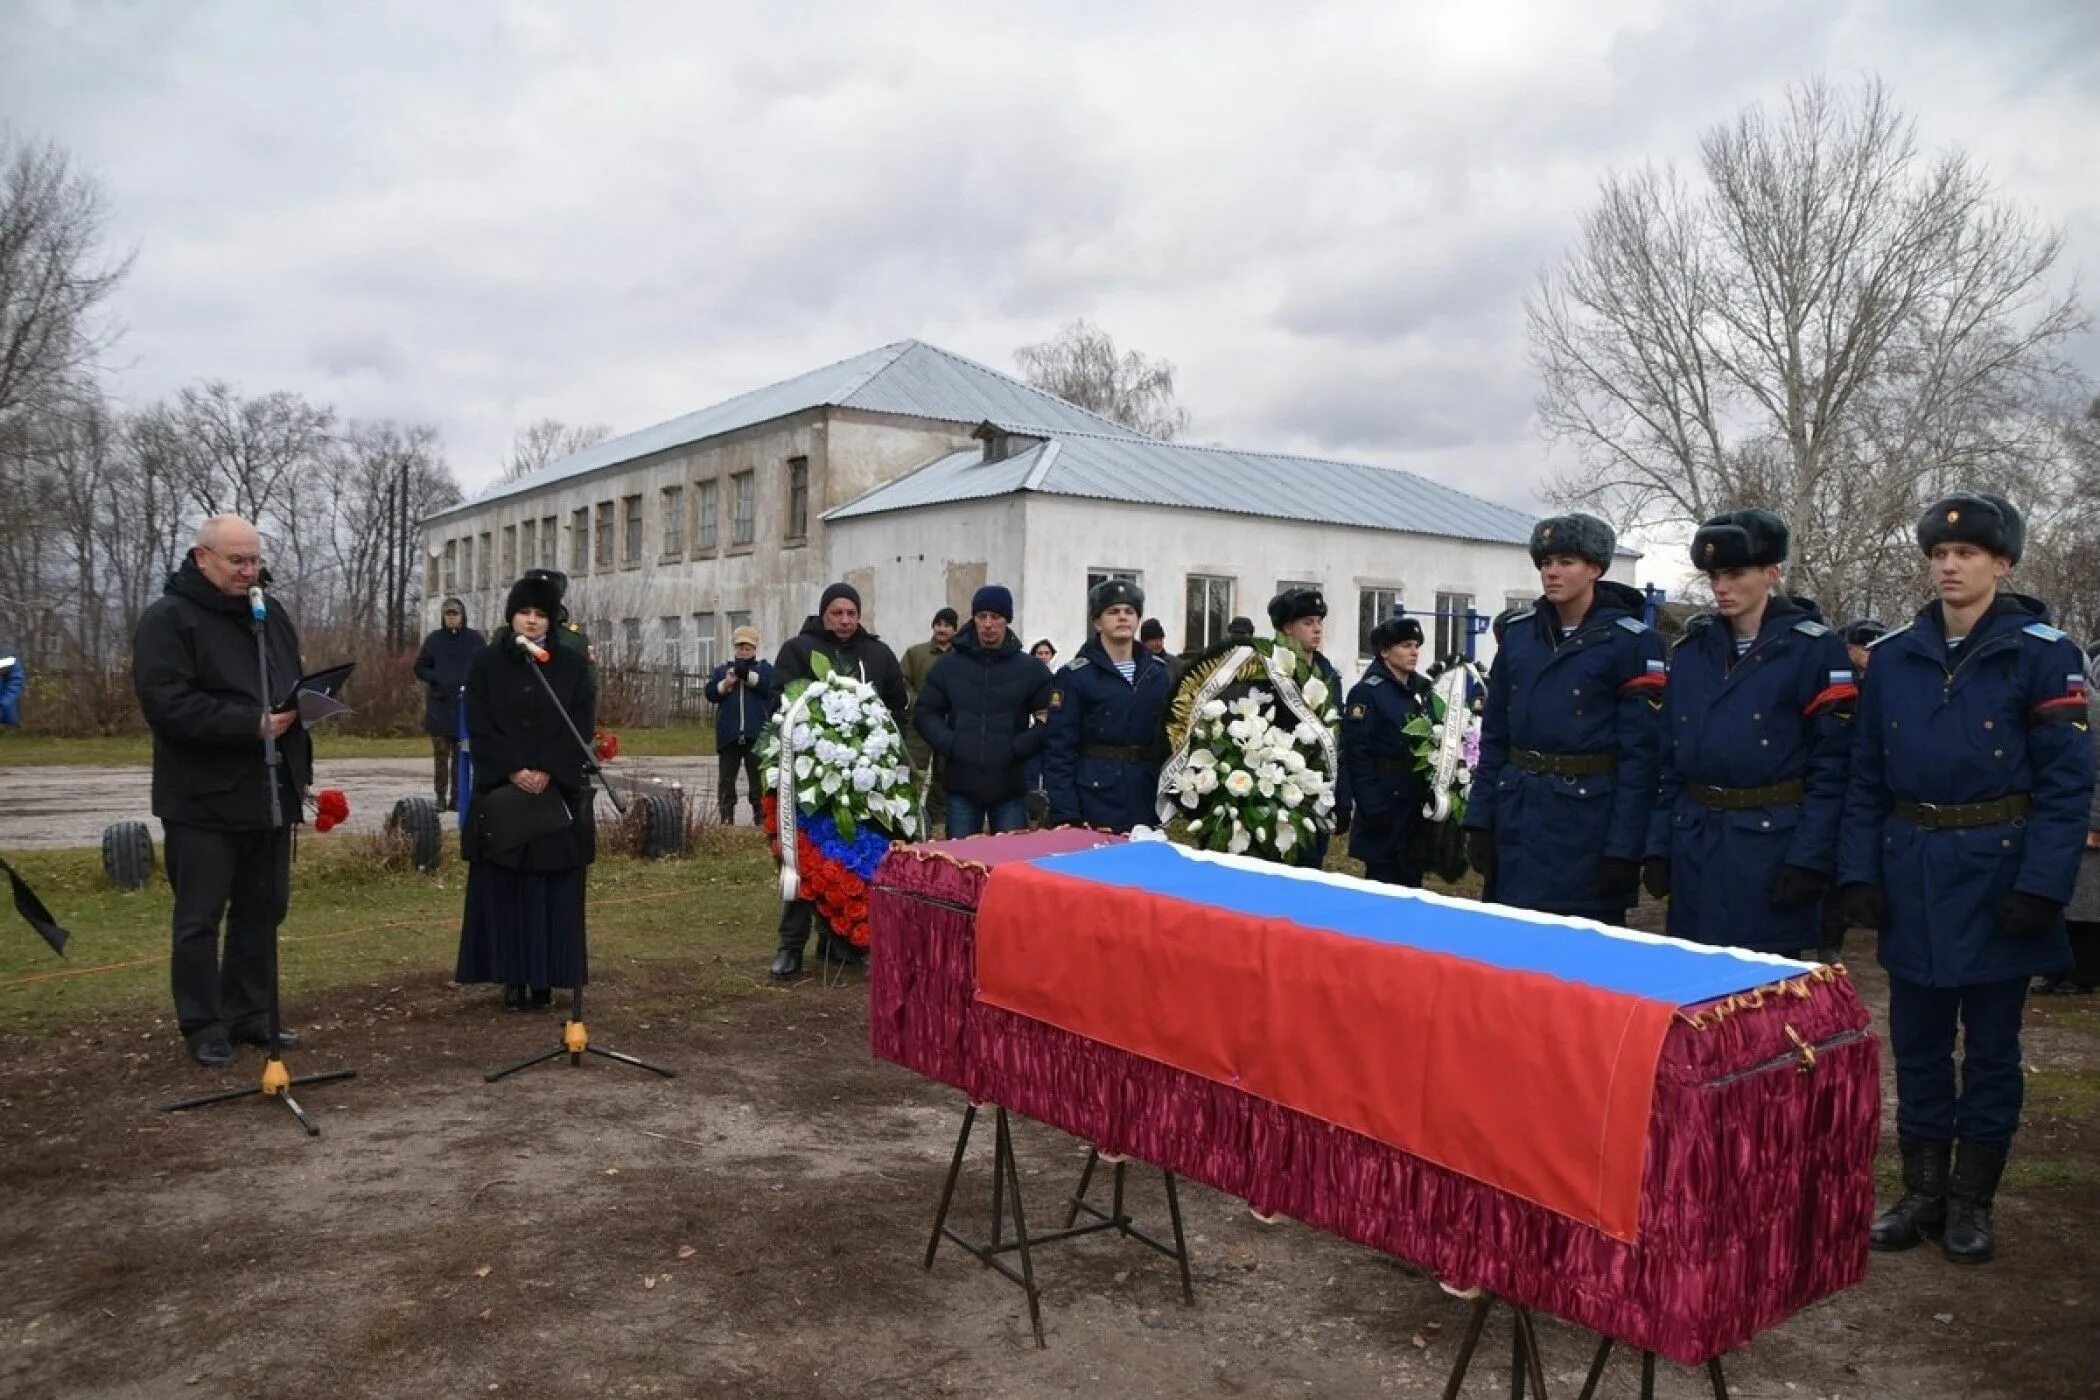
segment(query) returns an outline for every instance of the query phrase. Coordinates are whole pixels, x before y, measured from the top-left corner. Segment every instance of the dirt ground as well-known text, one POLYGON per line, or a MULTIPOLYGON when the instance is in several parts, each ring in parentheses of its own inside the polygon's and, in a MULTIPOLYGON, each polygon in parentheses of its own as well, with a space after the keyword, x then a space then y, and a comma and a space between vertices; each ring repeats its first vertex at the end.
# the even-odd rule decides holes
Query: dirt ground
MULTIPOLYGON (((1171 1262, 1105 1236, 1040 1253, 1050 1347, 1031 1345, 1021 1293, 950 1247, 926 1273, 920 1259, 962 1106, 952 1093, 869 1057, 860 980, 708 1001, 674 970, 608 973, 593 993, 597 1036, 679 1070, 668 1082, 594 1058, 485 1085, 477 1070, 555 1042, 556 1018, 500 1014, 487 990, 450 989, 439 975, 345 989, 292 1011, 308 1036, 295 1070, 356 1066, 357 1079, 303 1092, 326 1135, 308 1141, 279 1106, 251 1101, 173 1117, 154 1111, 171 1098, 250 1081, 256 1057, 218 1074, 188 1066, 164 1017, 118 1019, 35 1043, 0 1037, 0 1394, 28 1396, 1000 1396, 1437 1395, 1458 1342, 1466 1308, 1391 1260, 1295 1225, 1261 1226, 1237 1201, 1185 1186, 1198 1305, 1182 1307, 1171 1262)), ((2004 1193, 1999 1264, 1959 1272, 1930 1249, 1876 1258, 1868 1282, 1766 1334, 1727 1363, 1735 1397, 1887 1396, 2050 1397, 2099 1393, 2100 1195, 2088 1170, 2100 1150, 2091 1112, 2063 1120, 2029 1114, 2053 1168, 2004 1193)), ((1037 1124, 1016 1129, 1031 1219, 1048 1219, 1079 1170, 1081 1146, 1037 1124)), ((1552 1394, 1575 1393, 1590 1344, 1571 1328, 1544 1324, 1552 1394)), ((2034 1037, 2037 1062, 2091 1065, 2092 1027, 2042 1024, 2034 1037)), ((978 1234, 988 1218, 989 1131, 973 1146, 957 1220, 978 1234)), ((1465 1393, 1507 1394, 1508 1333, 1498 1320, 1465 1393)), ((1156 1174, 1133 1175, 1136 1213, 1165 1229, 1156 1174)), ((1663 1395, 1705 1394, 1701 1377, 1672 1373, 1663 1395)), ((1606 1394, 1633 1394, 1634 1368, 1618 1361, 1606 1394)))
MULTIPOLYGON (((53 766, 0 766, 0 849, 31 850, 100 845, 103 828, 118 821, 143 820, 151 826, 156 844, 162 839, 159 823, 150 816, 150 771, 147 767, 53 766)), ((329 758, 324 755, 316 759, 316 786, 343 789, 351 805, 350 831, 377 831, 399 798, 432 796, 432 764, 428 758, 329 758)), ((711 797, 718 763, 710 756, 616 760, 607 771, 641 779, 683 784, 711 797)))

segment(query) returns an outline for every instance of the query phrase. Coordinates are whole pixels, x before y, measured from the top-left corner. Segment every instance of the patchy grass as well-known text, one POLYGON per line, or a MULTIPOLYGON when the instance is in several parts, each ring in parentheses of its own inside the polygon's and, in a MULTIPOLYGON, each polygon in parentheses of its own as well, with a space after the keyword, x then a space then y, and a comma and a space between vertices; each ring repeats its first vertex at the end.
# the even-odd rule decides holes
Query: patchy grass
MULTIPOLYGON (((0 1027, 41 1037, 111 1013, 167 1010, 167 965, 172 896, 162 876, 135 894, 110 887, 102 875, 98 852, 69 850, 8 857, 74 936, 62 959, 11 915, 0 927, 0 1027)), ((710 833, 702 856, 655 863, 617 856, 600 860, 591 873, 590 945, 594 965, 678 963, 724 994, 748 989, 769 950, 779 901, 771 860, 760 832, 742 829, 710 833)), ((291 911, 281 931, 283 986, 288 999, 404 972, 450 971, 454 957, 467 868, 452 853, 433 875, 384 868, 378 837, 320 838, 304 837, 295 866, 291 911)))
MULTIPOLYGON (((0 766, 64 766, 129 767, 151 763, 151 739, 147 734, 88 737, 67 737, 0 729, 0 766)), ((712 722, 618 730, 622 756, 644 757, 705 755, 716 751, 712 722)), ((317 754, 326 759, 429 758, 431 746, 427 735, 377 736, 336 733, 323 728, 316 735, 317 754)))
POLYGON ((2024 1114, 2046 1113, 2062 1119, 2100 1121, 2100 1075, 2066 1070, 2039 1070, 2027 1076, 2024 1114))

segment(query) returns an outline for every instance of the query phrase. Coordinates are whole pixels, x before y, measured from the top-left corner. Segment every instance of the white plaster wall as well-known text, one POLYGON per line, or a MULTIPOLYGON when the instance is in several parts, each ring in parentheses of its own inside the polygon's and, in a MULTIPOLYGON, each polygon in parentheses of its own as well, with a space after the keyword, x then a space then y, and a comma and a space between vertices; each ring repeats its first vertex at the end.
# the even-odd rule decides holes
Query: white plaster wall
POLYGON ((449 591, 463 598, 472 624, 487 630, 499 624, 503 597, 515 573, 538 562, 521 560, 507 578, 501 571, 503 529, 551 516, 558 522, 555 566, 570 575, 569 609, 578 622, 609 621, 611 635, 593 635, 599 647, 619 643, 625 618, 640 619, 645 653, 652 662, 661 654, 663 617, 680 617, 684 659, 692 664, 697 613, 714 613, 717 657, 727 655, 730 611, 748 611, 764 636, 762 650, 770 655, 813 611, 824 586, 839 574, 827 564, 823 512, 972 440, 967 427, 820 408, 784 419, 488 503, 467 503, 425 522, 425 553, 441 561, 437 587, 424 601, 424 626, 436 627, 441 600, 449 591), (574 568, 569 525, 573 511, 611 501, 618 520, 621 500, 636 493, 643 497, 644 543, 639 562, 626 565, 623 532, 616 528, 614 564, 600 568, 592 550, 586 567, 574 568), (445 587, 441 560, 446 542, 474 537, 477 556, 483 531, 497 550, 487 586, 445 587), (789 512, 788 461, 800 455, 810 463, 809 529, 800 543, 785 538, 789 512), (752 545, 731 546, 732 475, 753 471, 757 502, 752 545), (665 555, 661 490, 670 485, 684 486, 684 550, 665 555), (717 481, 718 544, 711 552, 700 549, 696 515, 698 482, 717 481))
POLYGON ((932 614, 945 605, 966 616, 981 565, 983 582, 1006 583, 1016 594, 1015 629, 1023 634, 1024 646, 1050 627, 1051 609, 1030 596, 1021 580, 1027 497, 1005 497, 837 521, 827 528, 827 546, 834 575, 850 577, 864 570, 873 581, 863 589, 864 620, 898 651, 928 636, 932 614))
MULTIPOLYGON (((1235 611, 1254 620, 1259 635, 1270 635, 1265 606, 1282 580, 1320 584, 1330 605, 1326 652, 1348 678, 1362 669, 1355 651, 1359 589, 1396 587, 1409 607, 1432 610, 1437 592, 1469 593, 1485 616, 1500 611, 1508 595, 1536 596, 1537 576, 1524 546, 1467 541, 1387 531, 1041 495, 1025 495, 1024 609, 1039 618, 1065 657, 1085 638, 1085 588, 1089 571, 1138 570, 1147 598, 1147 615, 1161 618, 1172 650, 1183 647, 1186 580, 1191 573, 1235 578, 1235 611)), ((1483 662, 1493 657, 1492 635, 1482 636, 1478 648, 1483 662)))

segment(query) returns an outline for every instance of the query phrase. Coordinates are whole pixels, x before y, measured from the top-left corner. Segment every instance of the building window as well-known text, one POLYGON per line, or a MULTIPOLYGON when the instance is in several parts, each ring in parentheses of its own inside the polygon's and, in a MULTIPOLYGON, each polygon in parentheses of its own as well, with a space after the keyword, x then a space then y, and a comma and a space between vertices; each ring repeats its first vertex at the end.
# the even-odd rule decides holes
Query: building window
POLYGON ((595 564, 600 567, 611 567, 615 558, 615 504, 610 501, 599 502, 596 509, 595 564))
POLYGON ((1432 659, 1441 660, 1466 654, 1474 597, 1469 594, 1440 592, 1436 595, 1436 646, 1432 659))
POLYGON ((1322 592, 1322 585, 1316 581, 1297 579, 1283 579, 1276 582, 1276 594, 1280 595, 1287 592, 1301 590, 1306 590, 1318 592, 1322 592))
POLYGON ((570 535, 570 572, 580 575, 588 571, 589 558, 590 513, 588 507, 575 509, 571 514, 570 535))
POLYGON ((751 613, 747 611, 732 610, 727 613, 727 624, 729 631, 732 635, 738 628, 751 625, 751 613))
POLYGON ((557 527, 557 518, 549 514, 540 520, 540 541, 538 555, 539 566, 551 571, 557 569, 558 548, 556 535, 557 527))
POLYGON ((1370 635, 1381 622, 1392 616, 1401 605, 1401 592, 1395 588, 1367 588, 1359 592, 1359 625, 1357 654, 1359 658, 1368 658, 1373 654, 1370 644, 1370 635))
POLYGON ((476 579, 478 588, 486 589, 490 587, 493 558, 493 538, 491 532, 481 532, 479 539, 476 579))
POLYGON ((528 519, 516 528, 519 536, 518 543, 517 563, 524 569, 536 567, 538 558, 537 545, 537 519, 528 519))
POLYGON ((1234 579, 1226 577, 1191 574, 1187 578, 1184 647, 1189 654, 1223 639, 1234 610, 1234 579))
POLYGON ((426 595, 436 594, 441 587, 440 576, 440 560, 436 554, 426 555, 426 567, 424 589, 426 595))
POLYGON ((674 615, 661 617, 659 623, 661 646, 661 663, 667 670, 676 671, 682 669, 683 655, 683 618, 674 615))
POLYGON ((514 525, 503 527, 502 536, 502 579, 513 580, 518 576, 517 562, 518 558, 518 528, 514 525))
POLYGON ((447 540, 443 548, 442 565, 443 590, 448 594, 455 594, 459 591, 458 574, 458 540, 447 540))
POLYGON ((719 546, 719 483, 715 480, 695 482, 695 554, 713 554, 719 546))
POLYGON ((696 612, 693 617, 694 664, 697 671, 710 672, 716 663, 717 639, 717 628, 716 615, 712 612, 696 612))
POLYGON ((786 538, 794 542, 806 539, 808 531, 809 501, 809 479, 808 458, 798 455, 788 460, 788 508, 786 538))
POLYGON ((685 511, 684 488, 675 484, 661 490, 662 554, 667 557, 675 557, 683 554, 685 547, 685 511))
POLYGON ((755 537, 755 474, 749 471, 735 474, 731 477, 732 495, 732 527, 730 543, 732 547, 753 544, 755 537))
POLYGON ((644 551, 644 522, 642 496, 638 494, 622 498, 623 534, 624 547, 622 557, 623 564, 631 566, 641 562, 644 551))
POLYGON ((642 626, 640 618, 624 618, 621 624, 622 656, 628 665, 638 665, 642 659, 642 626))

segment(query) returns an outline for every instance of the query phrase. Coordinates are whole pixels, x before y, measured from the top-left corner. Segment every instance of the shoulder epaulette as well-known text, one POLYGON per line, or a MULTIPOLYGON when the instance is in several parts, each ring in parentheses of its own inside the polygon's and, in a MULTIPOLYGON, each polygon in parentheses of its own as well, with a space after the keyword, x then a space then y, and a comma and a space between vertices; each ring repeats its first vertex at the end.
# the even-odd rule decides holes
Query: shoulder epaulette
POLYGON ((1535 615, 1536 609, 1535 604, 1521 608, 1508 614, 1504 620, 1505 626, 1528 619, 1535 615))
POLYGON ((1809 617, 1794 624, 1794 630, 1812 638, 1827 635, 1830 630, 1826 625, 1809 617))
POLYGON ((1076 670, 1084 667, 1090 664, 1089 659, 1085 657, 1076 657, 1068 663, 1066 669, 1071 670, 1076 670))
POLYGON ((1384 677, 1374 674, 1365 676, 1362 683, 1368 686, 1376 686, 1384 683, 1384 677))
POLYGON ((1892 640, 1909 632, 1915 624, 1910 622, 1885 633, 1867 644, 1867 650, 1871 651, 1892 640))
POLYGON ((2066 639, 2067 633, 2046 623, 2038 621, 2025 626, 2022 630, 2027 634, 2048 642, 2054 642, 2066 639))
POLYGON ((566 630, 573 633, 581 633, 581 627, 572 621, 565 621, 560 625, 566 630))
POLYGON ((1633 634, 1638 635, 1648 632, 1650 628, 1645 622, 1631 616, 1627 616, 1616 619, 1616 625, 1633 634))
POLYGON ((1683 636, 1688 637, 1711 626, 1716 620, 1718 614, 1710 613, 1698 613, 1686 620, 1683 631, 1683 636))

